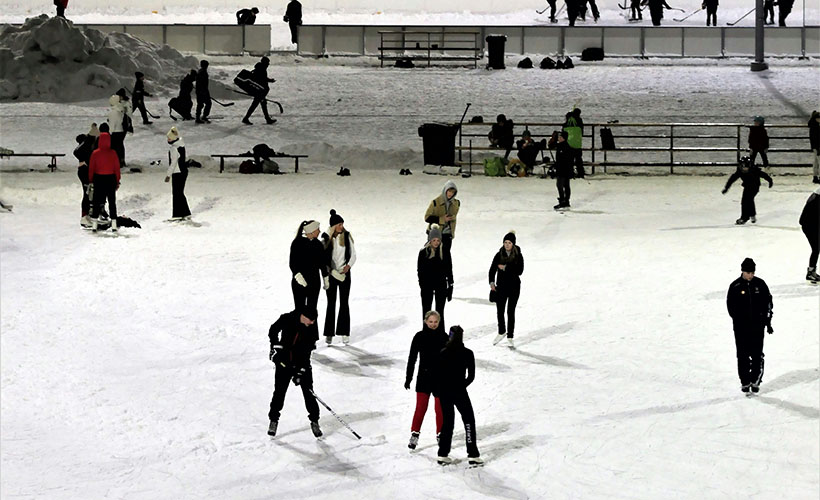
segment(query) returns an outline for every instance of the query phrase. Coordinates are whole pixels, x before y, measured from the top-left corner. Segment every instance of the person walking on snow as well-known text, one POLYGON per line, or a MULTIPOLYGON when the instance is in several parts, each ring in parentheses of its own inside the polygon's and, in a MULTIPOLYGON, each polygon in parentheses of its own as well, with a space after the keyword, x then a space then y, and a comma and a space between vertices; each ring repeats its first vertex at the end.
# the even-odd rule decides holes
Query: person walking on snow
POLYGON ((316 347, 317 338, 313 325, 317 317, 316 308, 298 308, 291 312, 282 314, 270 328, 268 333, 270 344, 269 359, 274 363, 275 369, 274 389, 268 416, 269 422, 268 435, 273 437, 277 433, 279 419, 289 385, 292 380, 296 386, 300 387, 303 395, 312 433, 317 439, 323 435, 319 425, 319 408, 313 392, 313 376, 310 361, 311 353, 316 347))
POLYGON ((573 176, 573 165, 575 153, 569 145, 567 141, 568 133, 566 130, 562 130, 559 135, 556 147, 555 161, 556 185, 558 192, 558 204, 554 206, 554 210, 570 209, 570 204, 571 188, 570 184, 573 176))
POLYGON ((190 219, 191 214, 184 191, 185 186, 188 174, 188 170, 185 146, 177 128, 173 125, 167 134, 167 141, 169 148, 169 165, 165 179, 166 183, 170 181, 172 185, 173 207, 171 220, 177 220, 190 219))
POLYGON ((88 176, 89 183, 93 184, 92 229, 96 233, 98 225, 98 219, 106 200, 108 201, 111 229, 114 233, 118 230, 117 219, 116 192, 120 185, 121 170, 119 157, 111 147, 111 135, 106 132, 100 132, 98 147, 91 155, 89 163, 88 176))
POLYGON ((195 79, 196 87, 196 98, 197 102, 196 113, 196 119, 195 123, 199 124, 204 123, 210 123, 208 117, 210 113, 212 103, 209 91, 209 76, 207 70, 209 63, 206 59, 200 62, 200 68, 195 79))
POLYGON ((326 291, 329 287, 329 279, 327 275, 327 261, 324 247, 318 238, 320 223, 314 220, 302 221, 290 248, 289 266, 292 273, 291 288, 293 293, 295 308, 300 310, 306 308, 313 309, 317 307, 319 291, 322 286, 326 291))
POLYGON ((820 224, 818 220, 820 217, 820 186, 808 198, 801 214, 799 221, 801 228, 809 243, 811 248, 811 253, 809 259, 809 265, 805 279, 813 284, 820 282, 820 277, 817 273, 817 269, 818 255, 820 255, 820 224))
POLYGON ((286 12, 283 18, 284 22, 288 23, 290 28, 292 43, 294 44, 298 44, 298 26, 302 25, 302 4, 297 0, 292 0, 287 4, 286 12))
POLYGON ((754 165, 752 161, 748 156, 743 156, 741 160, 736 172, 731 175, 721 193, 726 194, 733 183, 739 178, 742 180, 743 192, 741 202, 741 217, 735 221, 738 226, 744 224, 750 219, 752 223, 756 223, 756 209, 754 199, 759 191, 761 178, 768 181, 769 188, 773 187, 773 182, 770 176, 754 165))
POLYGON ((133 133, 132 120, 132 113, 128 103, 128 99, 124 88, 120 88, 109 100, 109 111, 107 119, 110 130, 111 148, 117 153, 121 168, 126 167, 124 141, 127 132, 133 133))
MULTIPOLYGON (((408 446, 411 450, 417 447, 423 421, 428 407, 429 399, 435 385, 435 378, 437 366, 437 359, 448 338, 440 326, 440 314, 435 311, 427 311, 424 316, 424 324, 422 330, 415 334, 412 341, 406 369, 405 389, 410 390, 417 358, 419 362, 418 375, 416 379, 416 403, 415 410, 411 425, 411 436, 408 446)), ((434 404, 436 423, 436 434, 438 442, 443 423, 440 401, 438 397, 434 397, 434 404)))
POLYGON ((430 202, 424 216, 425 220, 428 224, 428 232, 432 224, 438 224, 441 230, 441 239, 444 249, 444 253, 450 258, 452 242, 455 236, 456 220, 460 207, 460 202, 456 197, 458 191, 456 185, 452 180, 448 180, 445 184, 440 195, 430 202))
POLYGON ((764 126, 765 120, 763 116, 754 116, 754 125, 749 128, 748 144, 751 152, 750 158, 753 165, 759 152, 763 163, 764 169, 768 170, 768 164, 767 151, 769 148, 769 138, 766 130, 764 126))
POLYGON ((145 96, 153 96, 144 89, 144 74, 141 72, 135 72, 136 81, 132 93, 132 112, 139 110, 144 124, 153 124, 148 118, 148 116, 144 101, 145 96))
POLYGON ((327 345, 331 344, 334 335, 340 335, 345 346, 349 343, 350 327, 349 295, 351 286, 351 275, 350 271, 356 260, 356 254, 352 235, 344 228, 344 219, 334 210, 330 210, 330 216, 328 234, 322 234, 329 265, 329 286, 326 290, 327 298, 327 309, 324 330, 324 334, 327 345), (336 320, 336 303, 337 291, 339 296, 339 305, 338 324, 336 320))
POLYGON ((261 107, 267 124, 272 124, 277 121, 270 117, 268 111, 266 97, 269 91, 269 83, 275 82, 276 80, 267 76, 267 69, 269 66, 269 57, 262 57, 258 63, 256 63, 252 73, 252 79, 263 89, 253 96, 253 101, 243 118, 242 123, 250 125, 253 123, 248 120, 258 105, 261 107))
POLYGON ((719 5, 719 0, 704 0, 702 4, 701 8, 706 10, 706 26, 710 26, 710 21, 712 26, 717 26, 717 17, 716 13, 719 5))
POLYGON ((459 410, 464 426, 469 465, 479 465, 483 464, 477 445, 477 436, 474 411, 466 388, 475 380, 475 360, 473 352, 463 345, 463 329, 455 324, 449 331, 449 339, 439 355, 437 368, 436 383, 434 394, 439 397, 442 409, 443 423, 439 443, 437 462, 441 465, 451 464, 452 460, 449 456, 451 448, 455 417, 455 409, 459 410))
POLYGON ((813 174, 813 183, 820 184, 820 112, 814 110, 808 122, 810 145, 812 150, 813 174))
POLYGON ((758 393, 764 370, 764 355, 763 350, 765 327, 770 335, 774 332, 771 323, 773 306, 772 297, 766 284, 763 280, 755 276, 756 263, 750 258, 745 258, 741 265, 741 276, 731 283, 727 295, 727 309, 732 320, 736 347, 738 372, 743 392, 758 393))
POLYGON ((83 193, 81 204, 81 226, 87 228, 92 228, 92 223, 89 214, 91 208, 91 204, 89 196, 89 186, 88 173, 90 158, 95 148, 95 142, 97 141, 99 134, 96 123, 92 123, 89 133, 77 135, 76 140, 78 144, 73 153, 78 161, 78 177, 81 182, 83 193))
POLYGON ((441 241, 441 230, 437 224, 433 224, 428 235, 428 242, 419 252, 417 262, 417 273, 421 297, 423 316, 428 311, 432 310, 432 305, 434 296, 436 305, 435 310, 440 314, 440 323, 444 328, 444 310, 446 301, 451 299, 453 282, 451 261, 449 257, 443 250, 443 245, 441 241))
POLYGON ((497 312, 498 334, 492 344, 497 345, 506 336, 510 347, 514 347, 515 311, 520 294, 521 281, 520 277, 524 269, 524 260, 520 248, 516 244, 516 234, 512 230, 504 236, 502 246, 493 258, 489 271, 489 281, 491 290, 494 294, 497 312), (505 306, 507 310, 507 321, 505 324, 505 306))

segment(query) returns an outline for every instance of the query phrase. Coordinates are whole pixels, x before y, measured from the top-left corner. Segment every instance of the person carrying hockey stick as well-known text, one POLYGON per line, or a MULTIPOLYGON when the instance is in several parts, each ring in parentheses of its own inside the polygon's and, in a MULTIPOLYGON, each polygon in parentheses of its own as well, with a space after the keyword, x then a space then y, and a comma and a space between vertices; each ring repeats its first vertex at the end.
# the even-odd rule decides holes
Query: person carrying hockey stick
POLYGON ((277 434, 279 420, 288 388, 291 381, 301 389, 305 403, 312 433, 317 439, 323 435, 319 424, 319 406, 312 392, 313 386, 312 368, 310 362, 311 352, 316 349, 317 337, 313 325, 317 317, 316 308, 304 307, 282 315, 270 327, 268 334, 270 343, 269 358, 275 365, 274 390, 270 406, 268 435, 273 437, 277 434))
POLYGON ((242 120, 243 124, 252 125, 249 119, 257 106, 261 107, 267 124, 272 124, 277 121, 269 116, 267 105, 266 97, 269 91, 269 83, 275 82, 276 80, 267 76, 267 71, 270 62, 268 57, 262 57, 259 62, 255 64, 254 70, 252 72, 252 79, 259 85, 260 90, 252 96, 253 101, 242 120))

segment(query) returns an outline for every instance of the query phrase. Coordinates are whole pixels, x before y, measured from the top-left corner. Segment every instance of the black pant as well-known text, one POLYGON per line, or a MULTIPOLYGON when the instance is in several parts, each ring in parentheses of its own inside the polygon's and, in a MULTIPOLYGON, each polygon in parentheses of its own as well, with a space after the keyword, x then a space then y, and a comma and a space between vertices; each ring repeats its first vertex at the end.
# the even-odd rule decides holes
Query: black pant
POLYGON ((81 203, 81 215, 84 216, 88 215, 90 211, 90 201, 88 197, 88 188, 89 184, 88 177, 88 165, 79 165, 78 168, 78 177, 82 185, 83 191, 83 195, 81 203))
POLYGON ((433 287, 422 287, 421 289, 422 315, 431 310, 434 296, 436 305, 435 310, 440 314, 441 318, 440 322, 443 328, 444 322, 444 310, 446 302, 447 288, 444 283, 433 287))
POLYGON ((653 26, 661 26, 661 20, 663 17, 663 7, 654 7, 654 8, 650 6, 650 14, 652 21, 653 26))
POLYGON ((556 0, 547 0, 548 3, 550 8, 550 20, 555 20, 556 6, 556 0))
POLYGON ((596 4, 596 0, 587 0, 587 2, 595 20, 597 20, 600 16, 600 14, 596 4))
POLYGON ((143 99, 136 99, 132 101, 132 112, 138 110, 140 113, 144 124, 149 122, 147 111, 143 99))
POLYGON ((741 219, 747 220, 751 217, 756 216, 756 208, 754 199, 759 190, 759 186, 753 187, 744 187, 743 190, 741 202, 741 219))
POLYGON ((290 30, 291 34, 291 39, 293 44, 298 44, 298 29, 299 23, 290 22, 289 25, 290 30))
POLYGON ((803 227, 802 229, 804 234, 808 240, 812 250, 809 260, 809 267, 816 268, 818 260, 818 255, 820 255, 820 235, 816 229, 812 235, 807 228, 803 227))
POLYGON ((564 177, 560 176, 556 178, 556 184, 558 191, 558 201, 562 204, 569 205, 570 201, 571 192, 570 181, 570 177, 564 177))
POLYGON ((642 19, 642 10, 640 6, 640 0, 632 0, 630 5, 631 13, 631 19, 642 19))
POLYGON ((450 259, 450 262, 452 262, 451 250, 453 237, 450 233, 443 233, 441 238, 442 246, 442 250, 443 256, 450 259))
POLYGON ((571 7, 568 3, 567 8, 567 13, 569 22, 569 26, 575 26, 575 22, 579 14, 578 8, 575 6, 575 2, 572 2, 573 5, 571 7))
POLYGON ((202 95, 204 96, 197 95, 196 119, 207 118, 210 113, 212 105, 210 95, 202 95))
POLYGON ((171 178, 173 201, 172 217, 177 218, 190 216, 191 214, 184 191, 185 186, 188 174, 187 170, 184 172, 174 173, 171 178))
POLYGON ((124 143, 126 132, 110 132, 111 140, 111 148, 116 152, 120 162, 120 167, 123 168, 126 166, 125 157, 125 150, 124 143))
MULTIPOLYGON (((295 307, 298 310, 302 310, 303 307, 316 308, 318 301, 319 292, 321 288, 320 282, 312 283, 311 281, 307 281, 307 287, 302 286, 292 279, 291 284, 295 307)), ((307 280, 308 280, 308 277, 303 277, 307 280)))
MULTIPOLYGON (((268 416, 270 421, 278 421, 283 407, 286 394, 292 378, 295 372, 293 368, 287 367, 277 364, 275 370, 275 385, 268 416)), ((301 378, 300 386, 308 413, 308 419, 312 422, 318 422, 319 418, 319 408, 316 399, 310 392, 313 386, 312 373, 312 369, 309 365, 305 373, 301 378)))
POLYGON ((520 285, 512 288, 506 289, 499 287, 496 288, 496 301, 498 328, 498 335, 506 333, 508 338, 514 338, 515 320, 515 311, 520 294, 520 285), (507 321, 505 325, 505 305, 507 314, 507 321))
POLYGON ((758 153, 760 154, 763 164, 764 168, 768 167, 769 164, 766 152, 761 150, 761 151, 752 150, 750 156, 751 163, 754 164, 758 153))
POLYGON ((439 395, 442 410, 443 422, 439 443, 438 456, 448 456, 450 452, 451 448, 454 425, 455 413, 454 408, 459 410, 465 429, 466 444, 468 457, 479 457, 480 455, 477 445, 477 439, 475 425, 475 417, 469 396, 466 390, 463 391, 455 394, 443 393, 439 395))
POLYGON ((786 22, 785 22, 788 15, 789 15, 791 11, 791 7, 785 8, 781 5, 780 5, 778 10, 779 12, 779 26, 783 26, 784 27, 786 26, 786 22))
POLYGON ((760 383, 764 372, 764 355, 763 351, 764 325, 743 325, 735 324, 734 331, 736 346, 738 374, 741 384, 760 383))
POLYGON ((56 6, 56 16, 65 18, 64 14, 65 10, 65 8, 61 6, 57 5, 59 6, 56 6))
POLYGON ((115 174, 100 175, 102 174, 96 174, 93 180, 94 188, 93 205, 91 217, 95 218, 98 217, 107 199, 109 207, 109 216, 112 221, 117 219, 116 197, 116 193, 118 182, 115 174))
POLYGON ((351 285, 351 274, 348 270, 345 280, 340 282, 331 275, 330 278, 330 286, 326 292, 327 298, 327 307, 324 331, 324 336, 329 337, 336 335, 349 336, 350 330, 350 314, 348 301, 351 285), (335 319, 335 308, 337 289, 339 294, 339 304, 338 325, 335 319))
POLYGON ((261 106, 264 116, 267 121, 271 120, 267 109, 267 105, 266 96, 255 96, 252 103, 247 112, 244 119, 248 120, 258 105, 261 106))
POLYGON ((766 0, 764 3, 764 19, 767 22, 774 23, 774 0, 766 0))
POLYGON ((711 20, 711 25, 717 26, 717 18, 716 14, 717 10, 717 5, 711 6, 706 7, 706 11, 707 15, 706 20, 706 25, 709 26, 711 20))

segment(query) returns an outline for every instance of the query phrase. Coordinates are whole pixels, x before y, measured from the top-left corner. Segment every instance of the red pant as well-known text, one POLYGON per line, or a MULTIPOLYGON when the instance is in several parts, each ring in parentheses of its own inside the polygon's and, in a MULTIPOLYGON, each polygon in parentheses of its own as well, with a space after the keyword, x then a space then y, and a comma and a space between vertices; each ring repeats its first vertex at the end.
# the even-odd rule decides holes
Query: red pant
MULTIPOLYGON (((430 396, 428 393, 416 392, 417 398, 416 407, 411 427, 411 432, 420 432, 424 417, 426 413, 430 396)), ((437 434, 440 433, 443 425, 443 418, 441 405, 438 397, 434 397, 434 404, 436 419, 436 430, 437 434)))

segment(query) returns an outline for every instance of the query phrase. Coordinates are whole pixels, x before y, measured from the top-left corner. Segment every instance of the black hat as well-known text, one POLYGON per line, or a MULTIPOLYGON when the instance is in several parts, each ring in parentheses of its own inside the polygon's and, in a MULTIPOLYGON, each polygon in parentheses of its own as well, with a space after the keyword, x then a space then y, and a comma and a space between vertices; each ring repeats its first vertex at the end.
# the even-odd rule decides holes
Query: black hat
POLYGON ((566 141, 568 138, 568 132, 565 130, 564 130, 560 132, 560 136, 564 138, 566 141))
POLYGON ((339 215, 337 213, 334 209, 330 209, 330 216, 329 225, 331 226, 335 226, 336 224, 343 223, 344 219, 339 215))
POLYGON ((124 88, 121 88, 114 94, 122 97, 126 97, 126 91, 124 88))
POLYGON ((746 272, 755 272, 756 266, 755 262, 750 258, 746 257, 743 261, 741 265, 741 271, 746 272))
POLYGON ((301 314, 302 315, 311 320, 316 320, 318 316, 318 315, 317 311, 315 307, 307 306, 303 306, 300 312, 301 314))
POLYGON ((525 136, 531 137, 531 132, 527 129, 522 132, 522 137, 525 136))
POLYGON ((264 56, 259 61, 264 64, 269 64, 270 61, 268 57, 264 56))
POLYGON ((145 75, 141 72, 137 71, 136 73, 135 71, 135 77, 137 78, 141 78, 145 75))
POLYGON ((209 66, 209 62, 206 60, 201 60, 200 63, 200 67, 205 68, 206 68, 209 66))
POLYGON ((511 230, 504 236, 503 241, 510 241, 514 246, 516 243, 516 238, 515 231, 511 230))

